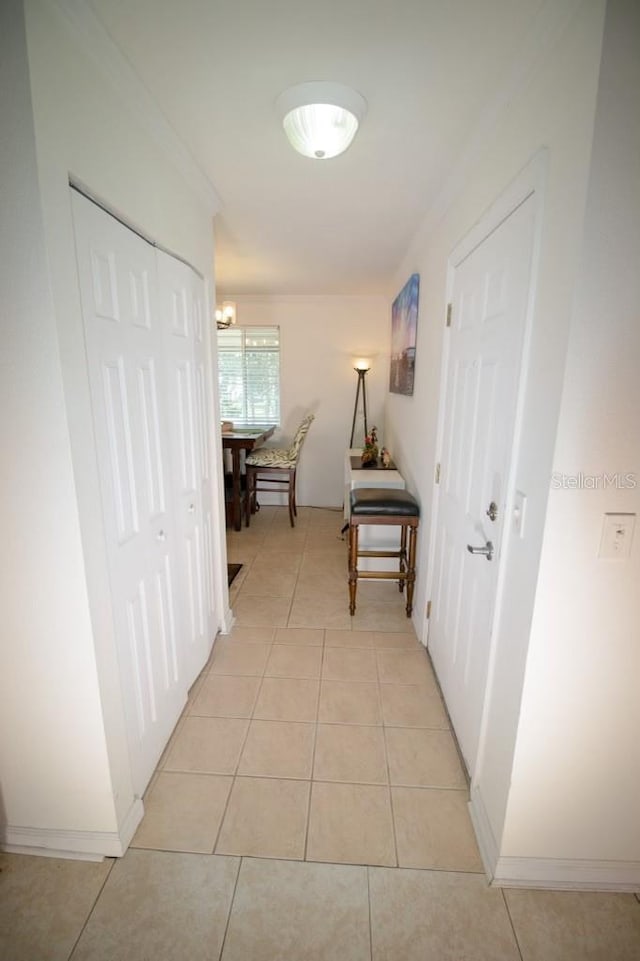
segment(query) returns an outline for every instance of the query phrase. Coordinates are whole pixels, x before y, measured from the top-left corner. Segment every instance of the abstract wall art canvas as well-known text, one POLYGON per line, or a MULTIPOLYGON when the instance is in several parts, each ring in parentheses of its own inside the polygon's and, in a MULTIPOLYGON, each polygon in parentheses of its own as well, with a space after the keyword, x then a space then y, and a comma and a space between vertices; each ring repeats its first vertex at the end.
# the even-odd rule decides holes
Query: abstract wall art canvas
POLYGON ((390 377, 389 392, 407 395, 413 395, 415 364, 419 291, 419 275, 413 273, 392 304, 392 331, 390 377))

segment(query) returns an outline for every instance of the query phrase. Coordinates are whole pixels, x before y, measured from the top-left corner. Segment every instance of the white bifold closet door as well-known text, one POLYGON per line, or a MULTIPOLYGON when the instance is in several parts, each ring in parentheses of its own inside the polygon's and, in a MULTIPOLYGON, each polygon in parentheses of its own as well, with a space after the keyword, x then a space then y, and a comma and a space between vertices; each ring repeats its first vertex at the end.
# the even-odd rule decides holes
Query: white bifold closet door
POLYGON ((87 357, 117 653, 135 793, 143 793, 185 703, 188 689, 206 661, 214 635, 214 621, 211 552, 211 503, 208 447, 209 425, 204 359, 204 294, 202 280, 189 266, 159 251, 86 198, 72 191, 72 198, 87 357))
POLYGON ((208 413, 205 360, 205 301, 202 281, 189 267, 161 251, 157 251, 159 288, 170 404, 168 413, 173 461, 172 480, 185 617, 183 647, 188 684, 197 677, 208 654, 214 618, 212 569, 212 508, 210 474, 210 420, 208 413))

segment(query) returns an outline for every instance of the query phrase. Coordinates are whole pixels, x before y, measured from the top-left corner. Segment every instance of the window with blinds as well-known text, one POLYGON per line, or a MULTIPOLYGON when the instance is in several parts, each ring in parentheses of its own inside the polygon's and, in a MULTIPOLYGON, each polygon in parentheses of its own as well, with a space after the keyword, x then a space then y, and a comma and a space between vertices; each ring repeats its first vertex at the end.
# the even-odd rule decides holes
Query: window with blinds
POLYGON ((217 331, 218 345, 218 365, 221 418, 238 424, 250 426, 280 423, 280 350, 279 327, 234 327, 217 331))

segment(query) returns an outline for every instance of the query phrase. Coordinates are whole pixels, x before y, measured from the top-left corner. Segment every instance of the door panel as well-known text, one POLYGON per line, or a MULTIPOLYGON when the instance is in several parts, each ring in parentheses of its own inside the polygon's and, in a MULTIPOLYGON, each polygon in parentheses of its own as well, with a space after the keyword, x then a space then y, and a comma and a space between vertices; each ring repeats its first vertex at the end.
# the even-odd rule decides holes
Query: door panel
POLYGON ((167 355, 169 362, 168 378, 169 422, 173 447, 177 451, 178 463, 173 482, 173 495, 176 508, 180 557, 181 592, 184 602, 181 613, 185 646, 185 667, 188 683, 192 683, 208 657, 214 634, 213 590, 210 556, 211 535, 205 528, 210 522, 210 491, 208 449, 210 418, 206 404, 202 282, 189 267, 158 250, 161 302, 167 355))
POLYGON ((469 773, 474 773, 488 672, 505 506, 529 287, 533 240, 534 202, 531 196, 497 227, 455 268, 448 370, 445 378, 441 484, 435 535, 434 598, 429 639, 430 652, 469 773), (490 541, 494 548, 492 560, 469 552, 466 546, 483 547, 490 541), (495 521, 490 520, 486 512, 492 500, 499 506, 495 521))
POLYGON ((103 410, 108 440, 109 465, 111 471, 112 491, 117 522, 116 528, 119 543, 123 543, 139 531, 135 473, 133 461, 132 433, 128 402, 125 366, 121 356, 110 359, 105 359, 102 365, 104 396, 103 410))
POLYGON ((167 499, 171 473, 168 437, 162 426, 167 420, 163 330, 158 318, 155 253, 152 247, 86 199, 73 192, 72 197, 80 285, 85 326, 85 340, 102 500, 118 658, 135 792, 142 795, 185 703, 187 686, 178 651, 175 622, 177 551, 174 520, 167 499))
POLYGON ((147 482, 147 498, 150 517, 154 518, 166 512, 165 483, 162 461, 161 426, 158 405, 156 366, 155 361, 151 360, 145 365, 138 366, 137 375, 138 397, 141 415, 141 426, 143 441, 143 451, 145 463, 145 474, 147 482))
POLYGON ((163 659, 163 673, 165 689, 169 689, 172 685, 180 681, 181 673, 180 653, 176 635, 176 620, 174 608, 174 599, 177 593, 173 583, 173 569, 169 562, 169 558, 165 556, 164 567, 156 572, 156 594, 161 632, 163 643, 162 647, 163 659))

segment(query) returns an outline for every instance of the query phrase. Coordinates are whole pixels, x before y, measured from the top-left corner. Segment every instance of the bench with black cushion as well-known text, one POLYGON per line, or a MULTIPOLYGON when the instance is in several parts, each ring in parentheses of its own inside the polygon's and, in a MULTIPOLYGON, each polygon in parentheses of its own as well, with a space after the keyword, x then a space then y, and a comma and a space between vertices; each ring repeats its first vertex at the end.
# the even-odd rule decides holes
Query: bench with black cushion
POLYGON ((416 538, 420 512, 419 505, 415 497, 406 490, 378 488, 356 488, 350 492, 349 549, 349 572, 348 579, 351 616, 355 613, 358 578, 396 580, 402 593, 406 582, 406 613, 409 618, 412 612, 415 577, 416 538), (401 530, 399 550, 359 550, 359 528, 362 524, 374 526, 378 525, 399 526, 401 530), (363 571, 358 569, 359 557, 398 559, 398 571, 363 571))

